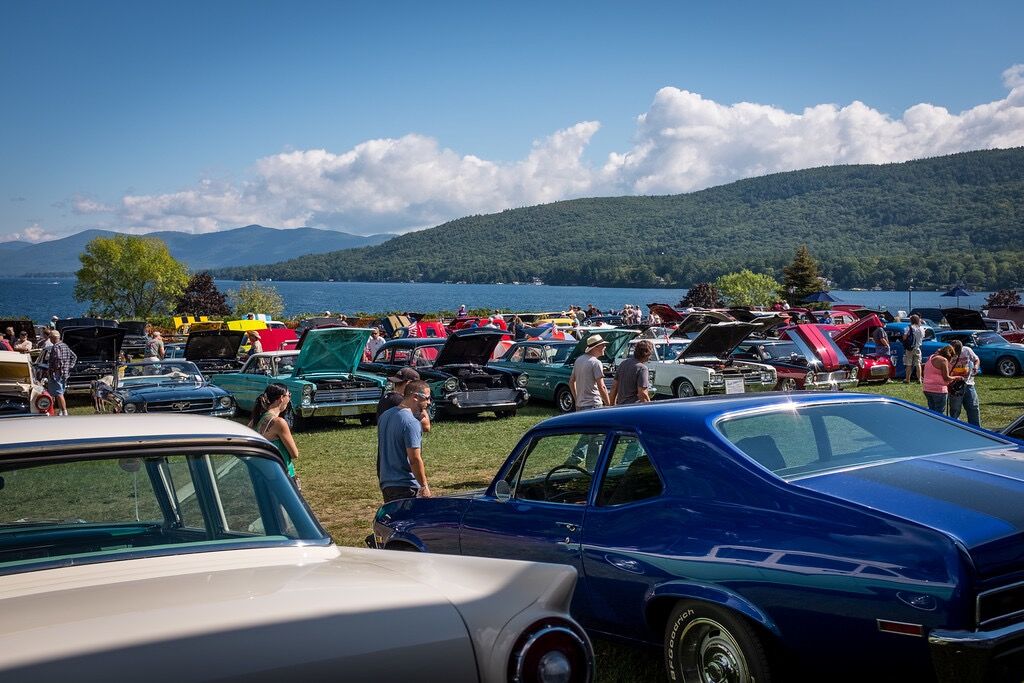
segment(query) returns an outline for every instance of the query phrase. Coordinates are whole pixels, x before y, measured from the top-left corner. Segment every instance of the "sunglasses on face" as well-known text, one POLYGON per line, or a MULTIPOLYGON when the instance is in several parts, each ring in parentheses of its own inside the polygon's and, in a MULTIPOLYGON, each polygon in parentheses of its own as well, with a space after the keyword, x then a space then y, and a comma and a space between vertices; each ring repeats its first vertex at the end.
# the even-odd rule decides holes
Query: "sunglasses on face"
POLYGON ((428 402, 432 402, 432 398, 428 395, 420 393, 416 393, 413 395, 422 400, 424 400, 428 402))

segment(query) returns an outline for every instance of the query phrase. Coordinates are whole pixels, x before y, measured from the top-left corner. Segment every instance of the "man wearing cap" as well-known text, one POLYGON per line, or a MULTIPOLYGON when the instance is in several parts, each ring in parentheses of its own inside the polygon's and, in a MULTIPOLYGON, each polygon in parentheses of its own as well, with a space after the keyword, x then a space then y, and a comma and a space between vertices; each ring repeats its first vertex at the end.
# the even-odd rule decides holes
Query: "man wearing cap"
MULTIPOLYGON (((377 415, 378 419, 388 410, 402 404, 405 398, 404 394, 407 384, 412 381, 418 381, 422 378, 416 370, 406 367, 399 370, 395 376, 387 377, 393 386, 392 391, 381 398, 377 407, 377 415)), ((427 411, 422 411, 418 413, 414 412, 421 425, 423 433, 428 433, 432 425, 427 411)))
POLYGON ((599 359, 606 349, 608 342, 599 335, 593 335, 587 341, 585 352, 575 361, 569 383, 570 390, 574 398, 576 411, 588 410, 612 404, 604 382, 604 372, 603 367, 599 359))

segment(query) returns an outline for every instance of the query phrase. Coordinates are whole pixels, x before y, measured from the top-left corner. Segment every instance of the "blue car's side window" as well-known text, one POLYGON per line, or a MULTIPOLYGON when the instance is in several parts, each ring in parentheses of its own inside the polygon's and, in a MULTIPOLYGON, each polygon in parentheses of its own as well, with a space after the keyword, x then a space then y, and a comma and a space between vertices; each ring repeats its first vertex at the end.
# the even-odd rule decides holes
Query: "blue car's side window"
POLYGON ((637 437, 632 435, 624 435, 617 438, 598 492, 597 504, 601 506, 615 506, 656 497, 661 494, 663 488, 662 483, 647 453, 637 437))
POLYGON ((532 442, 526 453, 505 477, 516 499, 581 505, 586 504, 595 469, 606 435, 599 433, 542 435, 532 442))

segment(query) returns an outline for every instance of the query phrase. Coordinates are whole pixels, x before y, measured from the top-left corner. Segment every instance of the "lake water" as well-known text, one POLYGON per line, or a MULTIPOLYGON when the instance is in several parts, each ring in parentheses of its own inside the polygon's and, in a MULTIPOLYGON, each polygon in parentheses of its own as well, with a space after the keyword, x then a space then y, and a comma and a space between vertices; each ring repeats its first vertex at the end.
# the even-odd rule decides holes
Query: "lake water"
MULTIPOLYGON (((350 313, 360 312, 456 310, 461 303, 470 308, 499 308, 523 311, 561 310, 574 303, 584 307, 592 303, 600 309, 620 309, 626 303, 645 305, 652 302, 675 304, 685 295, 686 289, 640 289, 527 285, 497 285, 409 283, 309 282, 273 282, 286 303, 285 317, 300 313, 326 311, 350 313)), ((72 317, 83 314, 88 305, 74 301, 74 279, 13 278, 0 280, 0 317, 29 317, 38 322, 47 322, 53 315, 72 317)), ((847 303, 858 303, 871 307, 884 307, 893 312, 908 309, 908 292, 856 292, 833 290, 832 295, 847 303)), ((955 304, 956 298, 941 297, 941 292, 916 291, 912 293, 913 306, 948 307, 955 304)), ((981 308, 989 292, 979 292, 959 299, 962 307, 981 308)), ((216 281, 222 293, 237 288, 243 283, 235 281, 216 281)))

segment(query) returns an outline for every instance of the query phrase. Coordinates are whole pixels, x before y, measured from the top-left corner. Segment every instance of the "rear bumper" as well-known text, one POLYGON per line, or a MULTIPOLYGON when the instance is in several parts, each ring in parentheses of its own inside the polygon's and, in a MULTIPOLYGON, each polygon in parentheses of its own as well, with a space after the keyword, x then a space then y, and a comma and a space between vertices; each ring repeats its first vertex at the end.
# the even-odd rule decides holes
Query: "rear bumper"
POLYGON ((940 630, 933 631, 928 637, 932 660, 938 682, 981 683, 989 681, 1020 680, 1020 673, 1024 664, 1024 622, 994 630, 977 632, 940 630))

